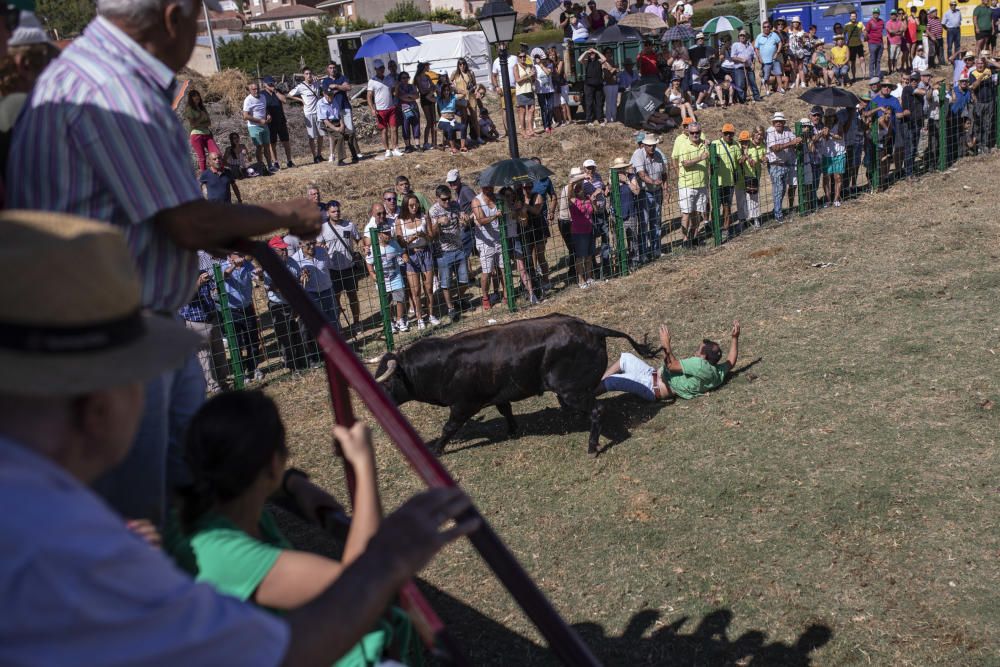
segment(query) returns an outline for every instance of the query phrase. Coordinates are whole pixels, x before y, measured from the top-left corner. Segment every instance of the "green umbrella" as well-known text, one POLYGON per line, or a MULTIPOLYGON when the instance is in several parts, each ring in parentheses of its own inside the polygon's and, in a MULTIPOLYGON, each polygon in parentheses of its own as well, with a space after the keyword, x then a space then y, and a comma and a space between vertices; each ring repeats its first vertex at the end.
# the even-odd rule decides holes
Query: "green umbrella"
POLYGON ((706 22, 701 31, 707 34, 716 34, 720 33, 741 30, 744 26, 743 21, 734 16, 725 15, 714 17, 706 22))

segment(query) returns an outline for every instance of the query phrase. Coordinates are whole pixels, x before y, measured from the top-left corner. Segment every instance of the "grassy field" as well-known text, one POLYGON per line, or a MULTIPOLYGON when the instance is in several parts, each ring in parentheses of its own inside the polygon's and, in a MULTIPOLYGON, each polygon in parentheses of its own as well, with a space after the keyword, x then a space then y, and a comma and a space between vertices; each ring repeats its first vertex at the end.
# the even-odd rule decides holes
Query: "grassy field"
MULTIPOLYGON (((954 170, 740 239, 726 247, 672 256, 625 279, 552 302, 531 314, 561 311, 640 335, 670 322, 679 352, 693 349, 704 334, 724 340, 733 317, 744 322, 741 364, 754 363, 720 390, 697 400, 658 408, 621 395, 606 398, 605 452, 594 461, 586 457, 586 423, 560 411, 551 395, 515 405, 524 435, 508 441, 500 415, 488 410, 462 431, 443 459, 530 573, 606 664, 779 664, 1000 665, 997 594, 1000 589, 997 462, 998 390, 998 236, 995 198, 981 175, 1000 165, 1000 158, 969 159, 954 170)), ((475 664, 553 664, 553 658, 466 542, 450 547, 423 573, 433 596, 475 664)), ((271 386, 289 422, 294 462, 337 491, 343 489, 340 470, 328 453, 325 381, 316 373, 271 386)), ((378 449, 386 505, 390 508, 420 487, 401 459, 384 441, 378 449)), ((404 410, 425 438, 436 437, 446 415, 442 409, 410 403, 404 410)))

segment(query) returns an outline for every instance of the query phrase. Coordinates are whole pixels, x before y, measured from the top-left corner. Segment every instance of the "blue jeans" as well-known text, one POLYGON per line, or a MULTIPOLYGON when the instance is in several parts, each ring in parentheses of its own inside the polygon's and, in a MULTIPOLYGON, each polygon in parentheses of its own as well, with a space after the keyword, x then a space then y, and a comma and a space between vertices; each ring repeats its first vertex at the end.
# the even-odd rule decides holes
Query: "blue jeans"
POLYGON ((734 84, 737 91, 738 98, 741 102, 745 102, 747 98, 747 87, 749 87, 754 100, 760 100, 760 94, 756 83, 753 68, 749 67, 737 67, 733 70, 734 84))
POLYGON ((660 257, 662 253, 661 240, 662 190, 651 191, 644 190, 641 209, 643 222, 641 231, 640 252, 642 261, 649 261, 660 257))
POLYGON ((436 260, 438 272, 438 277, 441 289, 449 289, 451 285, 451 277, 453 268, 457 274, 459 285, 467 285, 469 281, 468 276, 468 265, 464 251, 460 250, 453 251, 444 251, 436 260))
POLYGON ((192 354, 186 359, 181 367, 163 374, 147 382, 145 386, 145 407, 139 429, 126 458, 94 483, 93 488, 115 510, 125 518, 132 519, 145 518, 162 528, 167 509, 168 490, 190 482, 183 456, 183 435, 191 418, 205 400, 206 382, 196 355, 192 354))
POLYGON ((947 58, 960 49, 961 35, 961 27, 956 27, 954 28, 946 28, 947 38, 947 49, 945 55, 941 58, 941 62, 947 62, 947 58))
POLYGON ((786 189, 790 181, 790 167, 783 165, 772 165, 768 167, 770 178, 772 185, 772 192, 774 204, 774 219, 779 220, 783 219, 782 206, 783 199, 786 193, 786 189))
POLYGON ((453 123, 441 119, 438 124, 439 128, 444 134, 447 141, 465 140, 467 136, 467 129, 466 125, 458 121, 453 123))
MULTIPOLYGON (((783 73, 780 62, 776 60, 770 63, 762 63, 762 85, 767 86, 769 78, 773 75, 777 77, 782 75, 783 73)), ((781 85, 776 83, 779 87, 781 85)))
POLYGON ((869 77, 881 77, 881 60, 884 47, 882 44, 875 44, 869 43, 868 45, 870 54, 869 73, 869 77))
POLYGON ((545 129, 551 129, 553 122, 553 109, 555 97, 555 93, 537 93, 538 106, 541 108, 542 124, 545 129))

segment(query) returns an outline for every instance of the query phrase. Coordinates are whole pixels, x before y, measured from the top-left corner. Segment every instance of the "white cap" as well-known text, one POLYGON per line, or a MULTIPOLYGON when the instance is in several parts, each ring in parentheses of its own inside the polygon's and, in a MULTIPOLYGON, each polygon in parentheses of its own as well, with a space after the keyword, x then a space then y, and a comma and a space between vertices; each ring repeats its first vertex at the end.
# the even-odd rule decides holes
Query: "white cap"
POLYGON ((377 69, 385 67, 385 62, 381 59, 375 59, 373 62, 373 68, 377 69))
POLYGON ((595 167, 595 169, 597 165, 596 162, 592 159, 588 159, 583 162, 583 166, 584 168, 591 167, 595 167))
POLYGON ((20 13, 18 26, 12 34, 7 43, 9 47, 24 46, 39 44, 52 43, 34 12, 21 9, 20 13))
POLYGON ((704 38, 705 36, 703 32, 698 32, 695 36, 696 39, 700 38, 704 38))
POLYGON ((447 172, 446 181, 449 182, 458 181, 460 178, 460 173, 458 169, 452 169, 447 172))

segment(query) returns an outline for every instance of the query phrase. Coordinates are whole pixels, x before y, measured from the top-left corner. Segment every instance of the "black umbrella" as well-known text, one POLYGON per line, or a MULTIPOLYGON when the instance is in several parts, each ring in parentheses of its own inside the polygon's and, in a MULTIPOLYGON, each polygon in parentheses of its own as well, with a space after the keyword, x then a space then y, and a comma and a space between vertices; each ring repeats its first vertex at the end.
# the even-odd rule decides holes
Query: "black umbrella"
POLYGON ((817 87, 809 89, 801 95, 801 100, 815 105, 842 108, 852 107, 858 104, 860 100, 857 95, 843 88, 835 87, 817 87))
POLYGON ((838 3, 826 9, 823 13, 823 17, 831 17, 841 15, 850 14, 850 13, 858 10, 855 5, 847 3, 838 3))
POLYGON ((603 30, 596 40, 596 44, 615 43, 625 41, 642 39, 638 30, 624 26, 614 25, 603 30))
POLYGON ((616 116, 616 120, 629 127, 640 128, 655 110, 664 103, 664 97, 667 87, 663 82, 655 82, 635 86, 623 91, 616 116))
POLYGON ((533 161, 522 159, 506 159, 493 164, 480 173, 476 180, 478 186, 506 187, 541 180, 553 174, 551 170, 533 161))
POLYGON ((695 33, 693 29, 687 25, 677 25, 665 31, 662 36, 662 42, 679 41, 686 41, 695 37, 695 33))

